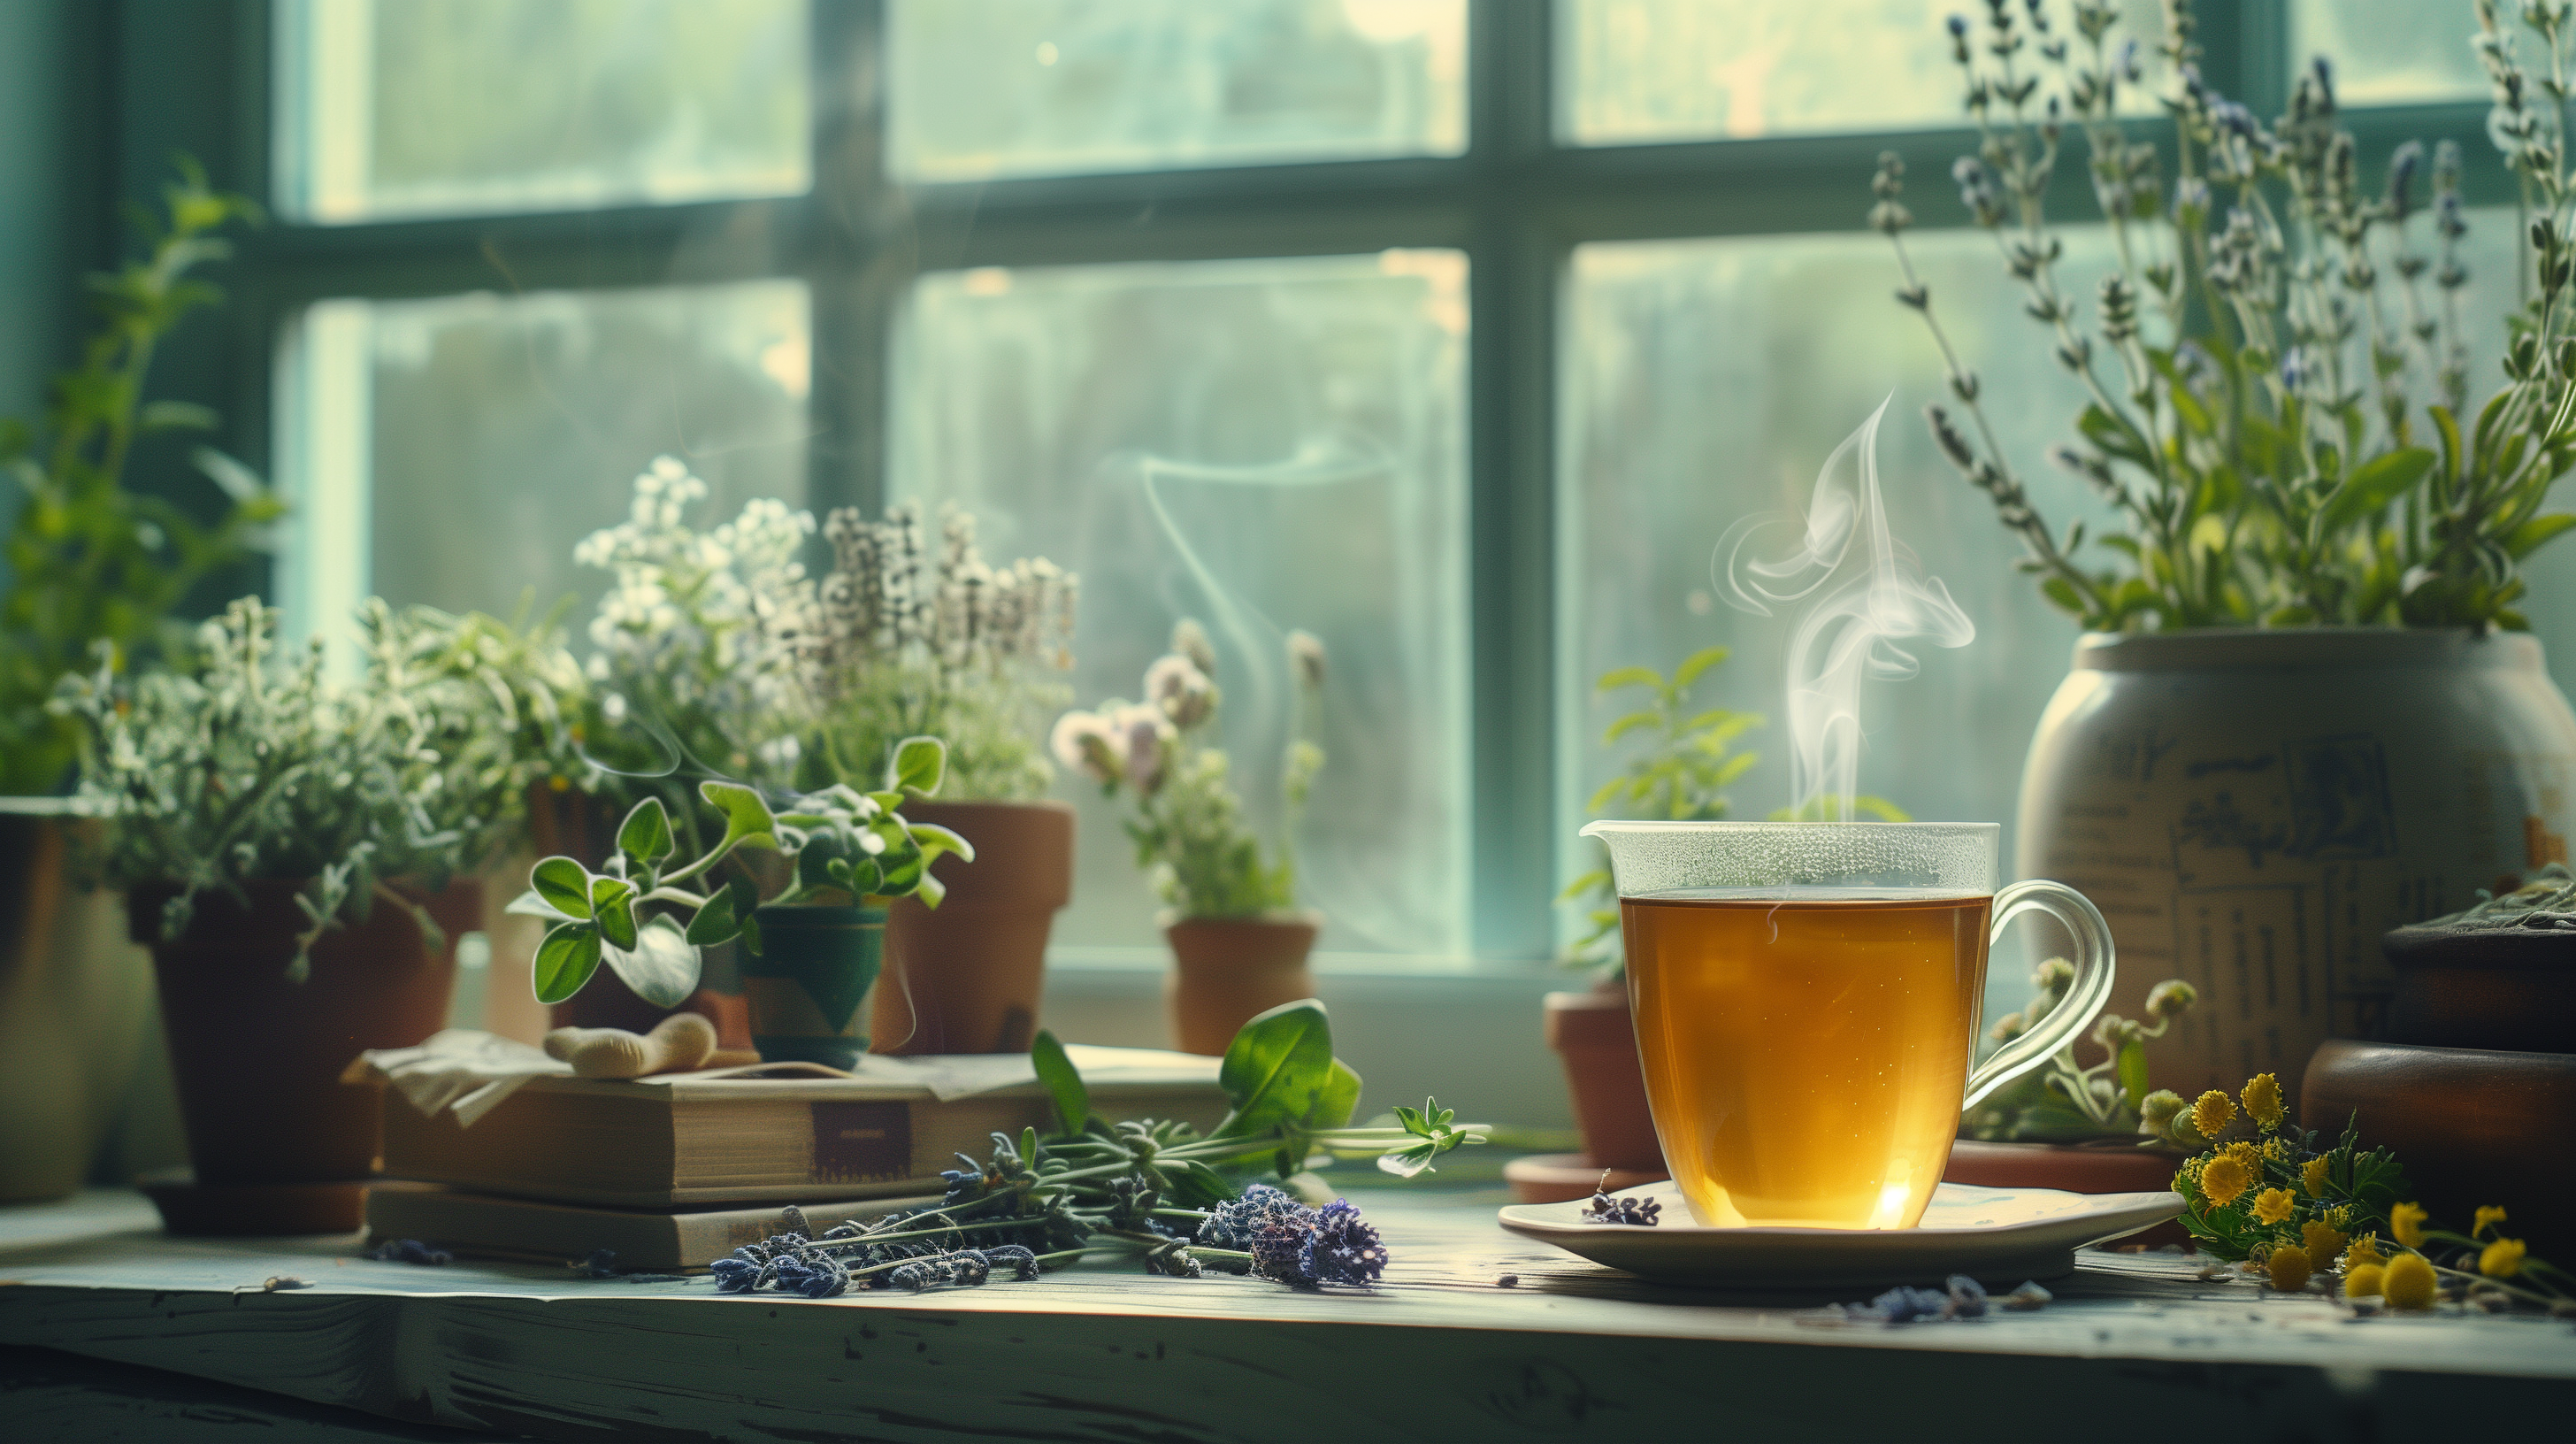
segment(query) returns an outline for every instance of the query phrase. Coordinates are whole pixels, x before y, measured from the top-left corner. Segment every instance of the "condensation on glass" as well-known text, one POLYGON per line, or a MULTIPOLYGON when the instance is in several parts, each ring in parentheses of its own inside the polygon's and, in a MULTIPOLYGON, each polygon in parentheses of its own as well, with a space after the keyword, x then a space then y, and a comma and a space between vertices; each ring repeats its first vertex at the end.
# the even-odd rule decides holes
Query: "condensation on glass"
MULTIPOLYGON (((1984 6, 1962 0, 1556 0, 1557 134, 1569 144, 1606 145, 1750 138, 1797 133, 1854 132, 1965 124, 1964 92, 1944 23, 1951 14, 1982 16, 1984 6)), ((2146 82, 2125 108, 2149 114, 2164 68, 2156 47, 2162 30, 2157 0, 2124 0, 2122 25, 2112 35, 2137 40, 2146 82)), ((2052 24, 2066 26, 2064 9, 2051 5, 2052 24)))
POLYGON ((508 615, 525 601, 541 616, 565 597, 578 599, 563 619, 574 641, 608 578, 572 562, 576 542, 627 515, 633 477, 663 452, 684 459, 712 489, 694 523, 705 531, 758 495, 803 505, 810 336, 806 287, 796 280, 770 280, 714 286, 500 295, 480 293, 413 301, 332 300, 306 309, 291 331, 280 364, 281 479, 296 506, 278 573, 289 635, 338 634, 362 597, 508 615))
POLYGON ((1463 153, 1466 140, 1466 0, 1016 0, 888 0, 885 10, 887 153, 891 173, 911 181, 948 182, 990 178, 1463 153))
MULTIPOLYGON (((1891 525, 1974 621, 1979 635, 1963 650, 1921 648, 1915 679, 1865 684, 1860 790, 1889 798, 1920 819, 2003 822, 2008 856, 2022 761, 2038 716, 2063 674, 2077 630, 2013 564, 2022 554, 1989 503, 1934 449, 1921 415, 1927 404, 1956 408, 1934 342, 1889 293, 1899 280, 1883 237, 1864 234, 1588 244, 1573 255, 1560 351, 1557 808, 1563 877, 1599 866, 1598 853, 1573 838, 1588 798, 1638 744, 1605 749, 1601 735, 1622 708, 1591 685, 1609 668, 1641 663, 1663 671, 1702 646, 1730 645, 1734 656, 1702 681, 1696 705, 1758 711, 1773 721, 1739 741, 1762 759, 1731 788, 1731 817, 1759 819, 1788 800, 1784 654, 1791 618, 1751 616, 1717 600, 1710 572, 1712 547, 1739 516, 1803 508, 1825 458, 1881 400, 1894 396, 1878 455, 1891 525)), ((2051 448, 2071 441, 2083 398, 1981 232, 1915 230, 1906 239, 1952 342, 1981 380, 1984 406, 2031 501, 2059 532, 2078 519, 2097 537, 2113 520, 2086 484, 2049 461, 2051 448)), ((2462 314, 2471 324, 2473 408, 2500 386, 2501 314, 2514 297, 2512 210, 2472 210, 2462 314)), ((2576 551, 2540 554, 2531 565, 2532 619, 2563 685, 2576 684, 2576 551)), ((2104 229, 2070 226, 2060 288, 2087 298, 2114 262, 2104 229)), ((2096 544, 2085 561, 2109 563, 2096 544)))
MULTIPOLYGON (((2290 62, 2294 75, 2322 54, 2332 62, 2339 102, 2348 106, 2481 99, 2490 89, 2470 41, 2479 32, 2474 0, 2289 0, 2290 62)), ((2546 74, 2548 66, 2537 36, 2519 26, 2517 0, 2501 0, 2500 17, 2526 65, 2546 74)))
POLYGON ((810 186, 810 23, 804 0, 278 0, 275 135, 279 209, 316 224, 802 194, 810 186))
MULTIPOLYGON (((1279 760, 1287 734, 1284 631, 1304 627, 1330 649, 1322 741, 1328 757, 1299 830, 1302 899, 1326 915, 1322 949, 1458 957, 1467 951, 1468 638, 1465 603, 1467 261, 1459 251, 1438 250, 1317 258, 931 273, 915 284, 894 342, 890 491, 932 505, 952 498, 977 514, 988 558, 1045 555, 1083 575, 1075 699, 1131 698, 1181 616, 1203 618, 1218 648, 1224 742, 1249 814, 1268 847, 1278 828, 1279 760)), ((1079 808, 1078 882, 1055 939, 1081 957, 1160 946, 1155 911, 1114 804, 1077 778, 1061 776, 1056 793, 1079 808)))

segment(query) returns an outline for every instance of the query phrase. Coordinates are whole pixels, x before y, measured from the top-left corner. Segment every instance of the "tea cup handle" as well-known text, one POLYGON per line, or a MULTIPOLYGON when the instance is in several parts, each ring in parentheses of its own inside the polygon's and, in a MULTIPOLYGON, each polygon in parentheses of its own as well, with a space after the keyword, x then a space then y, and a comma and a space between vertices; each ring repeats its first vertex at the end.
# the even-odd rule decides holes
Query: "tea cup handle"
POLYGON ((2068 1043, 2097 1016, 2109 998, 2114 983, 2115 959, 2112 936, 2099 910, 2081 894, 2057 881, 2033 880, 2013 884, 1994 895, 1990 948, 2012 921, 2028 910, 2045 913, 2057 919, 2073 935, 2075 977, 2064 998, 2035 1027, 2005 1045, 1969 1074, 1962 1108, 1972 1108, 2005 1084, 2028 1072, 2068 1043))

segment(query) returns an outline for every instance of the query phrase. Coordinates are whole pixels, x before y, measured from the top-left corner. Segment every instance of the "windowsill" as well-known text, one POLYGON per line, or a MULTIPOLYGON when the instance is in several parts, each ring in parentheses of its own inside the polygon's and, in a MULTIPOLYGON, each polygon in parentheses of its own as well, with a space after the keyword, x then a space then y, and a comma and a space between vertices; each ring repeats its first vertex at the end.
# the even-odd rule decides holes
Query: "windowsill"
MULTIPOLYGON (((1476 980, 1492 982, 1517 981, 1548 985, 1538 991, 1577 989, 1587 985, 1587 974, 1549 960, 1476 958, 1468 956, 1318 950, 1310 955, 1310 968, 1319 978, 1476 980)), ((1172 967, 1169 950, 1156 946, 1055 945, 1048 950, 1047 961, 1051 975, 1149 975, 1158 977, 1172 967)))

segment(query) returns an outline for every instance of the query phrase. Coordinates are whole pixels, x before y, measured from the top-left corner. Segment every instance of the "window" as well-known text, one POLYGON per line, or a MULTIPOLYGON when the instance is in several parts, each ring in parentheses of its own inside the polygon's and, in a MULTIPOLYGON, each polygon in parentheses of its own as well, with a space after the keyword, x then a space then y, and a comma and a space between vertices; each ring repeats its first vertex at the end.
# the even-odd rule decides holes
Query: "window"
MULTIPOLYGON (((1878 696, 1863 784, 1922 815, 2010 820, 2024 745, 2074 630, 2018 576, 1985 501, 1939 462, 1916 420, 1941 372, 1862 216, 1877 151, 1909 156, 1917 258, 2005 414, 2022 472, 2062 526, 2093 503, 2044 462, 2074 403, 1944 176, 1970 147, 1940 26, 1951 0, 703 0, 272 0, 271 190, 288 221, 248 243, 238 288, 276 335, 274 464, 303 502, 277 586, 303 625, 321 626, 361 594, 497 609, 597 589, 569 557, 654 453, 676 451, 718 487, 717 509, 763 494, 813 508, 956 499, 977 511, 988 556, 1047 555, 1085 574, 1080 699, 1126 694, 1178 615, 1209 619, 1234 700, 1259 694, 1278 631, 1303 625, 1333 648, 1328 767, 1302 832, 1307 893, 1327 915, 1323 965, 1437 970, 1551 952, 1584 798, 1613 767, 1597 675, 1730 643, 1707 703, 1777 714, 1780 636, 1708 595, 1708 551, 1731 519, 1798 499, 1824 456, 1884 397, 1896 399, 1881 451, 1894 518, 1979 624, 1980 641, 1878 696)), ((2469 0, 2201 0, 2209 81, 2269 115, 2311 50, 2331 50, 2368 169, 2404 138, 2455 139, 2468 155, 2479 286, 2510 285, 2511 197, 2486 146, 2469 0)), ((1082 884, 1058 934, 1069 962, 1151 957, 1152 917, 1110 810, 1066 784, 1083 815, 1082 884)), ((1735 811, 1759 816, 1783 797, 1785 746, 1760 732, 1735 811)), ((1228 705, 1234 754, 1274 755, 1262 707, 1228 705)), ((2059 168, 2055 215, 2090 213, 2079 148, 2059 168)), ((2576 660, 2576 605, 2538 618, 2563 667, 2576 660)), ((2157 85, 2153 0, 2122 7, 2157 85)), ((2543 595, 2576 596, 2573 553, 2540 564, 2543 595)), ((2075 232, 2068 270, 2087 290, 2101 240, 2075 232)), ((2141 92, 2139 136, 2166 134, 2141 92)))

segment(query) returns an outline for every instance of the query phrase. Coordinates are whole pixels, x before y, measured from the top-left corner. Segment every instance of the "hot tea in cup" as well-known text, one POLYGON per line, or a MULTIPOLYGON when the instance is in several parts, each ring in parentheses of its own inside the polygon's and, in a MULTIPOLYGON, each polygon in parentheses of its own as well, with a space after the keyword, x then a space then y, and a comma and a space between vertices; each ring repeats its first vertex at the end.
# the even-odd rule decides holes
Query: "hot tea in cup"
POLYGON ((1994 888, 1999 828, 1992 824, 1602 822, 1583 829, 1608 845, 1620 897, 1630 991, 1650 1107, 1674 1179, 1701 1225, 1903 1229, 1917 1224, 1945 1167, 1962 1110, 2041 1062, 2088 1026, 2111 990, 2114 962, 2108 927, 2082 895, 2051 881, 1994 888), (1988 946, 2003 926, 2026 909, 2052 914, 2074 935, 2077 975, 2064 1005, 1972 1071, 1988 946))

